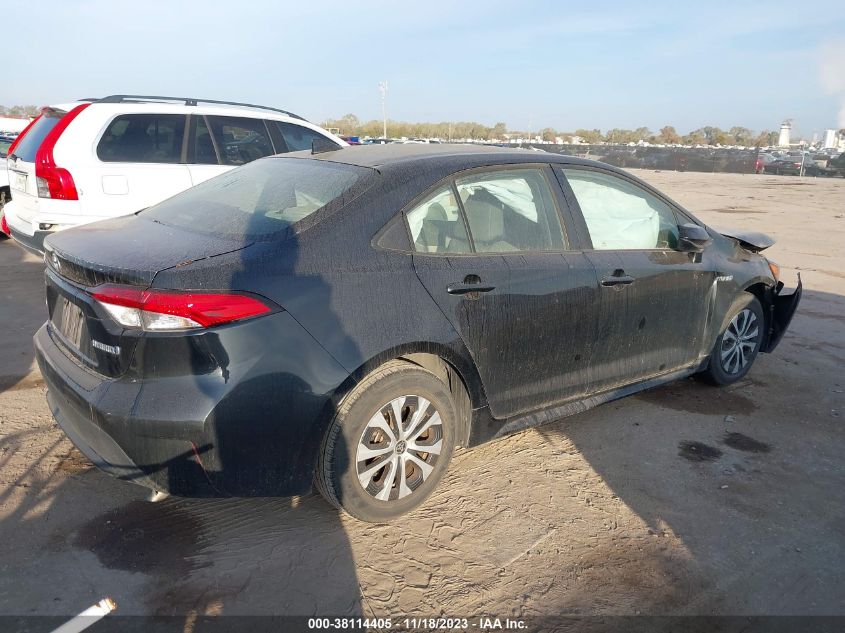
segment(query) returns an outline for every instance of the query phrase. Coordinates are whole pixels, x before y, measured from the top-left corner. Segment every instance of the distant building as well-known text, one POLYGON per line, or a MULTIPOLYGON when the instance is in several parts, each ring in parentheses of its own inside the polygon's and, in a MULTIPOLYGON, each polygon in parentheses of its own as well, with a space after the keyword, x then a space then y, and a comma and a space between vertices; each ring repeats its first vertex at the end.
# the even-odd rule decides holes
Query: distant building
POLYGON ((826 129, 824 135, 822 148, 826 149, 831 148, 835 148, 838 146, 837 131, 833 129, 826 129))
POLYGON ((791 120, 786 120, 781 124, 779 137, 778 144, 779 147, 790 147, 791 120))

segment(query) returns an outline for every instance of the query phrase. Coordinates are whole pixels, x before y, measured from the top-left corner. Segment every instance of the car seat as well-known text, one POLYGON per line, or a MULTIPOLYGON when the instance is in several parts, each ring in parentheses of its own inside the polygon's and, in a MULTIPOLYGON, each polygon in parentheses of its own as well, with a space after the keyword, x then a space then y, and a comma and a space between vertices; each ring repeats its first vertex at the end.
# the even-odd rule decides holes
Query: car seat
POLYGON ((504 240, 504 211, 500 204, 494 204, 481 198, 477 195, 472 195, 465 201, 465 208, 476 251, 481 252, 506 252, 520 250, 515 246, 504 240))
POLYGON ((417 239, 417 244, 426 252, 443 252, 446 246, 445 241, 444 222, 449 221, 444 207, 440 203, 436 202, 430 204, 423 219, 420 233, 417 239))

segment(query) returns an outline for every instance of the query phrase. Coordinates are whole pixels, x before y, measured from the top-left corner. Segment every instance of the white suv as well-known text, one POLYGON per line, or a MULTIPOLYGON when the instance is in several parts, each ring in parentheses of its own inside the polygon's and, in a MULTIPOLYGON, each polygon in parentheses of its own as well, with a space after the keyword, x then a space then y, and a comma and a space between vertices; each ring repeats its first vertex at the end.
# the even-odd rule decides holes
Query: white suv
POLYGON ((52 232, 100 220, 134 213, 232 168, 268 155, 312 148, 314 141, 321 145, 347 146, 343 140, 289 112, 257 105, 196 99, 118 95, 45 108, 9 149, 7 163, 12 199, 4 208, 6 223, 13 238, 30 250, 42 253, 44 238, 52 232))

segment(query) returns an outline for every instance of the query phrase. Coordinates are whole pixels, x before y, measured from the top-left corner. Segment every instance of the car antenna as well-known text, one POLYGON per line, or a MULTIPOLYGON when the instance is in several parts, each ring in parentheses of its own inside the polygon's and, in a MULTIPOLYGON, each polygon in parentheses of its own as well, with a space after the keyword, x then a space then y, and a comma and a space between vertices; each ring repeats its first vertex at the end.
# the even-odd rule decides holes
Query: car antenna
POLYGON ((312 155, 326 152, 335 151, 342 148, 342 146, 329 139, 321 138, 317 138, 312 141, 312 155))

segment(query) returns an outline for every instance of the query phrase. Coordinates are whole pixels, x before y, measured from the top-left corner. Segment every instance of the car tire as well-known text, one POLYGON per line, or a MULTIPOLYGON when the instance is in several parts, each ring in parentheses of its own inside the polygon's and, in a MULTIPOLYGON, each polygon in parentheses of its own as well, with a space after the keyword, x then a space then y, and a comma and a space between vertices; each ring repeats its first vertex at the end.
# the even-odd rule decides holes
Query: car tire
POLYGON ((765 316, 759 300, 752 293, 744 292, 732 303, 727 323, 717 339, 710 356, 707 368, 699 376, 714 385, 727 385, 737 382, 748 373, 761 347, 765 330, 765 316))
POLYGON ((392 361, 380 367, 365 378, 341 401, 321 445, 315 477, 315 486, 330 504, 363 521, 379 523, 389 522, 421 505, 434 489, 447 469, 455 445, 456 429, 456 410, 448 386, 431 372, 406 361, 392 361), (397 428, 396 411, 401 421, 397 428))

